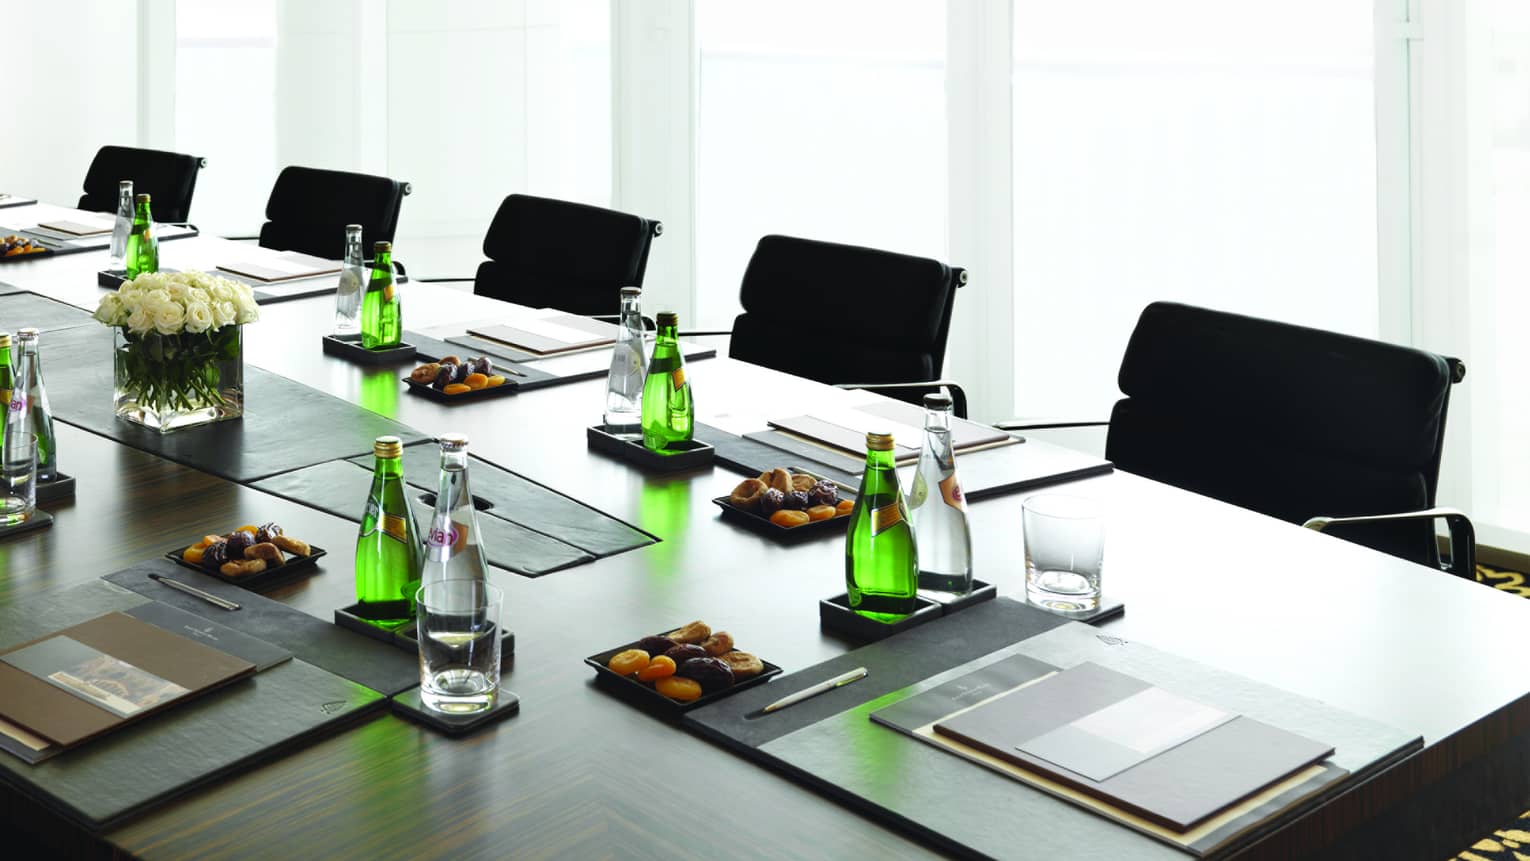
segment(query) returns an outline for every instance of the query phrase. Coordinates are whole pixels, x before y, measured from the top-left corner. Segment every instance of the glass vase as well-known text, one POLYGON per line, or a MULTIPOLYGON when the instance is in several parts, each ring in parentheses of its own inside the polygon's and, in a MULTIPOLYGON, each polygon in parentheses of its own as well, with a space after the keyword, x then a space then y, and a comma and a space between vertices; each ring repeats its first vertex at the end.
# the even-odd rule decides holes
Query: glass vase
POLYGON ((165 336, 153 330, 137 335, 125 327, 114 328, 114 407, 116 416, 165 433, 243 416, 243 375, 242 326, 229 325, 201 333, 182 332, 165 336))

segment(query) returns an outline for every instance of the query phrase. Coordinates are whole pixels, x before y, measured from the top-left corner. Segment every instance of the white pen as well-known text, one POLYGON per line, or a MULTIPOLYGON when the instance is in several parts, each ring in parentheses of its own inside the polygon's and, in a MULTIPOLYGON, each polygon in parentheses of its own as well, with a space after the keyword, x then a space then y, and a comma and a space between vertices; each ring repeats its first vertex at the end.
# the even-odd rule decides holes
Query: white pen
POLYGON ((860 667, 795 693, 791 694, 764 707, 761 713, 769 713, 798 703, 818 695, 866 677, 869 673, 865 667, 860 667))

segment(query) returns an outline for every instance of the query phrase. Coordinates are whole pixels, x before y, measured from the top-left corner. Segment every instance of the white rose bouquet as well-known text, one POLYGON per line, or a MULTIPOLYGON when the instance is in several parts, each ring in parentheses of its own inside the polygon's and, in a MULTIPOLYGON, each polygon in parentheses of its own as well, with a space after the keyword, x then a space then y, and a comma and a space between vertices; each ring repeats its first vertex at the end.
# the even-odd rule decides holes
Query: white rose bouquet
POLYGON ((190 412, 211 407, 217 410, 232 406, 237 415, 243 404, 229 404, 230 398, 242 398, 242 369, 231 393, 220 369, 229 362, 242 362, 241 325, 258 321, 259 313, 250 286, 224 277, 193 271, 169 273, 147 273, 122 284, 116 292, 103 296, 93 316, 97 321, 120 332, 114 360, 120 410, 125 390, 135 408, 161 413, 190 412))

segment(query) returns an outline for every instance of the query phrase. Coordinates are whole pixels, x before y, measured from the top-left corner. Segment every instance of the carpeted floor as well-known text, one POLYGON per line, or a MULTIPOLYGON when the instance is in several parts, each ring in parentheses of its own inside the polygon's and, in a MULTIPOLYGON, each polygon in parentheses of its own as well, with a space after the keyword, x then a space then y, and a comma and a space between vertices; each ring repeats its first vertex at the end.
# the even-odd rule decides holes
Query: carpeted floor
MULTIPOLYGON (((1526 811, 1517 818, 1489 835, 1478 840, 1454 857, 1458 861, 1530 861, 1530 811, 1526 811)), ((1490 569, 1478 564, 1476 571, 1476 579, 1495 588, 1530 598, 1530 577, 1523 573, 1515 571, 1490 569)))

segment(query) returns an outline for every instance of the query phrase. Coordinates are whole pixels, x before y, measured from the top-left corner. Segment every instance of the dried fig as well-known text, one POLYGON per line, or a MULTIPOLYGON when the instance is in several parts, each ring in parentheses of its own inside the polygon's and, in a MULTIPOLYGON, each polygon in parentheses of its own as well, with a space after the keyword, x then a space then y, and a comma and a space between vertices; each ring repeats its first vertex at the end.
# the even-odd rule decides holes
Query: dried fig
POLYGON ((704 622, 697 620, 664 635, 677 643, 684 644, 699 643, 711 635, 711 629, 704 622))
POLYGON ((734 488, 729 497, 729 502, 736 507, 746 510, 753 510, 757 505, 760 497, 767 489, 766 484, 758 479, 746 479, 734 488))
POLYGON ((768 483, 770 487, 779 490, 784 494, 794 490, 791 478, 791 474, 786 470, 782 468, 777 468, 772 471, 769 478, 768 483))

